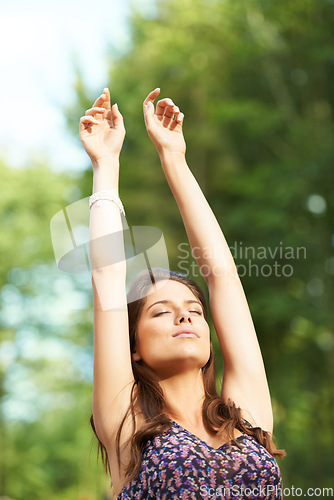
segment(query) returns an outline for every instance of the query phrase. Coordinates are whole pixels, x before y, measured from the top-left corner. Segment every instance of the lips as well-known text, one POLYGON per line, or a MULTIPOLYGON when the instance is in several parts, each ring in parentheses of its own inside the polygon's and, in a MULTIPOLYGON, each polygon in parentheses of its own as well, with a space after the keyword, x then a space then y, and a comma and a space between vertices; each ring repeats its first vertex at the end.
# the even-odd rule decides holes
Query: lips
POLYGON ((173 334, 173 337, 184 337, 195 338, 199 338, 199 336, 195 331, 189 330, 184 330, 177 332, 173 334))

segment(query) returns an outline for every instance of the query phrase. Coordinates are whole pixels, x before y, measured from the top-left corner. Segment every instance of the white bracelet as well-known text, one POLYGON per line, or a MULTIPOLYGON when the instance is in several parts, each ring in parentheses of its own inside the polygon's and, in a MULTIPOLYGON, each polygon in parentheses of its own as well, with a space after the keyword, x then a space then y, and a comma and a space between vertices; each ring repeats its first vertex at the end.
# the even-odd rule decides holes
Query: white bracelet
POLYGON ((101 191, 94 193, 89 199, 89 208, 91 209, 92 205, 96 202, 97 206, 102 206, 103 204, 103 200, 107 200, 112 202, 116 204, 118 207, 121 213, 125 214, 124 208, 122 203, 119 197, 114 195, 114 191, 101 191))

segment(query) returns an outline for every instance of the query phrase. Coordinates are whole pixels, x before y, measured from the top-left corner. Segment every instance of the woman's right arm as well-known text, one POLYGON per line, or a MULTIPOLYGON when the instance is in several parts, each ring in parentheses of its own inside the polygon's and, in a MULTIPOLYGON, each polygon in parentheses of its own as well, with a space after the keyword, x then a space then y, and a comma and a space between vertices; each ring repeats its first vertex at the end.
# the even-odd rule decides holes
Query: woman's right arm
MULTIPOLYGON (((116 204, 110 201, 104 201, 101 206, 95 202, 91 207, 89 233, 94 309, 94 363, 93 386, 93 413, 95 428, 100 439, 104 444, 108 442, 117 429, 128 407, 133 379, 128 328, 128 322, 126 292, 126 264, 120 211, 116 204)), ((112 190, 118 196, 119 164, 119 157, 125 134, 123 119, 116 105, 110 106, 110 95, 107 88, 95 102, 93 106, 80 121, 80 137, 86 151, 91 158, 93 169, 93 193, 112 190)))

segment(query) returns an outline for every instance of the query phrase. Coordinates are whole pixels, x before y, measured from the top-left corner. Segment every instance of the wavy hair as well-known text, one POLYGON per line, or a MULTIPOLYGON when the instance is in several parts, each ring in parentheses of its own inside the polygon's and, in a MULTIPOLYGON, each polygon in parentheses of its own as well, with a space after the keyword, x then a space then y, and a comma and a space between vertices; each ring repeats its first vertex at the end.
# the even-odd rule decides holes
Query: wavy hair
MULTIPOLYGON (((133 372, 135 381, 131 391, 130 403, 126 413, 120 424, 116 437, 116 445, 119 468, 124 465, 127 483, 134 479, 139 473, 143 449, 147 441, 157 435, 166 431, 171 428, 171 421, 164 412, 165 408, 165 401, 162 389, 156 376, 152 370, 141 361, 136 362, 131 359, 133 372), (131 458, 129 464, 121 464, 120 455, 120 438, 123 426, 129 415, 131 415, 134 432, 126 444, 131 443, 131 458), (140 412, 146 421, 138 430, 136 424, 136 416, 140 412)), ((253 427, 241 417, 241 409, 230 399, 226 402, 218 395, 216 387, 216 376, 214 364, 214 352, 212 342, 210 342, 210 358, 202 369, 205 394, 202 409, 203 422, 207 430, 218 435, 227 435, 229 440, 241 448, 240 444, 233 437, 234 428, 254 437, 272 456, 282 458, 286 456, 285 450, 280 450, 276 448, 273 435, 259 427, 253 427)), ((135 351, 137 340, 137 325, 149 290, 155 282, 165 280, 176 281, 187 286, 202 304, 205 318, 207 320, 207 308, 204 294, 196 282, 179 273, 158 268, 141 272, 134 281, 127 295, 128 303, 129 330, 131 354, 135 351)), ((110 468, 106 449, 98 437, 95 428, 93 414, 90 419, 92 428, 98 440, 98 459, 100 452, 105 472, 110 475, 110 468)))

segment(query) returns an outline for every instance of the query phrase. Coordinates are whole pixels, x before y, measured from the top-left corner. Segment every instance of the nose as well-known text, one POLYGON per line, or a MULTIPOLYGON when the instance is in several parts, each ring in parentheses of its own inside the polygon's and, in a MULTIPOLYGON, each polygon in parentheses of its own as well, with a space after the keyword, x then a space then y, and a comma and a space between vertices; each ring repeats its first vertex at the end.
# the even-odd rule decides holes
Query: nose
POLYGON ((177 324, 186 323, 191 323, 191 316, 189 312, 187 311, 183 311, 179 313, 178 313, 176 318, 176 322, 177 324))

